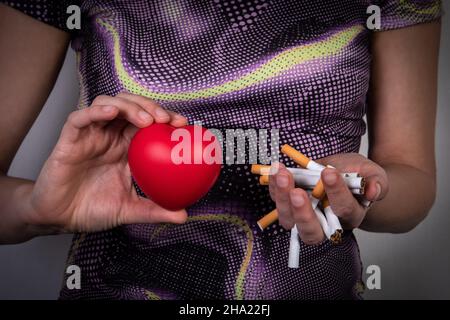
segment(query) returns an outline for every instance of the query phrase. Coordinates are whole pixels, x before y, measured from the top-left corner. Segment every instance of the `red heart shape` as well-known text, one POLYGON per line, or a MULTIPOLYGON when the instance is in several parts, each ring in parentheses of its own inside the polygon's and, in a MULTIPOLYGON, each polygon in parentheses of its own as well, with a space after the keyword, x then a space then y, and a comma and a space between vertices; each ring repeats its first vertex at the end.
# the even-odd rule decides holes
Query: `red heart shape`
POLYGON ((138 131, 133 138, 128 149, 128 161, 131 172, 137 184, 149 198, 160 206, 169 210, 178 210, 188 207, 203 197, 214 184, 220 173, 221 161, 217 161, 214 163, 202 156, 213 147, 218 149, 209 154, 215 155, 220 150, 220 160, 222 153, 218 140, 210 131, 203 127, 194 125, 190 125, 178 128, 165 124, 154 124, 138 131), (180 139, 173 142, 171 138, 175 130, 185 130, 182 133, 191 137, 190 142, 180 139), (181 140, 183 140, 183 145, 190 148, 190 155, 186 148, 181 152, 174 152, 180 149, 181 140), (184 162, 179 164, 180 158, 172 158, 178 155, 184 156, 184 162))

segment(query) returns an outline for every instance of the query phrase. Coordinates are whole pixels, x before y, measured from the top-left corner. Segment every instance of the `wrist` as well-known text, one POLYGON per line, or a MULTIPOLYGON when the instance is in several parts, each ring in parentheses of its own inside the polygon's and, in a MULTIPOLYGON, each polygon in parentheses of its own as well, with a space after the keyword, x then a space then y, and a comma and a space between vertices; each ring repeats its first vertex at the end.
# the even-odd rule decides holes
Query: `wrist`
POLYGON ((20 203, 19 213, 18 215, 20 223, 22 226, 25 233, 30 239, 37 236, 53 235, 62 233, 62 229, 57 226, 52 224, 45 220, 45 215, 41 214, 34 204, 33 201, 33 194, 35 183, 31 182, 22 185, 17 189, 15 194, 17 203, 20 203))

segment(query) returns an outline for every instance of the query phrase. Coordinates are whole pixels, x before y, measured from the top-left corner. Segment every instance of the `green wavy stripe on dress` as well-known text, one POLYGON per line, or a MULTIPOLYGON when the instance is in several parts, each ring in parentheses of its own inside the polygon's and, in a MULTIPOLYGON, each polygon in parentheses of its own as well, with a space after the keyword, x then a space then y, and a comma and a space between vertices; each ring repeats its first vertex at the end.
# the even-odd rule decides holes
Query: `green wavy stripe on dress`
MULTIPOLYGON (((234 225, 240 228, 245 232, 247 240, 246 248, 244 258, 237 276, 235 286, 235 300, 243 300, 245 292, 245 275, 249 265, 253 250, 254 238, 252 231, 250 227, 247 222, 239 217, 234 215, 224 214, 207 214, 205 215, 189 216, 186 223, 198 221, 217 221, 229 223, 234 225)), ((169 224, 164 224, 155 229, 150 239, 153 239, 159 235, 166 228, 172 226, 169 224)))
POLYGON ((126 70, 124 66, 119 34, 114 26, 99 18, 95 21, 107 30, 113 39, 114 49, 114 63, 116 72, 120 81, 125 89, 131 93, 141 95, 155 100, 164 101, 185 101, 210 98, 242 90, 273 78, 302 64, 318 59, 330 57, 338 54, 365 28, 360 25, 355 25, 340 31, 322 40, 311 43, 300 45, 284 50, 260 66, 236 79, 231 80, 211 87, 188 91, 183 91, 170 93, 166 92, 159 92, 146 87, 135 80, 126 70))
POLYGON ((411 1, 409 0, 400 0, 400 8, 402 9, 406 9, 411 12, 413 12, 420 15, 434 15, 440 11, 440 6, 441 2, 439 1, 433 1, 432 5, 428 7, 422 8, 419 7, 411 1))

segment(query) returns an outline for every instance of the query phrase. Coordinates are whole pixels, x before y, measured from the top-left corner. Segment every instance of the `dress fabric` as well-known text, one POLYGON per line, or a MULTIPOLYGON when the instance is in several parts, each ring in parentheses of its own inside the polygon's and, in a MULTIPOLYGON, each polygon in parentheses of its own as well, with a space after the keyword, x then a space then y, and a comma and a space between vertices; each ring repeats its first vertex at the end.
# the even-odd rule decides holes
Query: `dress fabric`
MULTIPOLYGON (((361 138, 365 131, 366 98, 370 76, 370 31, 366 26, 369 5, 378 5, 381 10, 381 31, 409 26, 437 19, 441 13, 440 1, 298 0, 204 0, 142 1, 134 0, 102 1, 79 1, 82 17, 80 30, 67 30, 67 6, 77 1, 14 1, 3 2, 37 19, 71 33, 73 50, 77 53, 80 88, 80 107, 88 107, 95 97, 102 94, 113 95, 125 91, 150 97, 166 108, 183 114, 192 122, 199 121, 206 127, 222 130, 235 129, 262 131, 279 130, 280 145, 287 143, 315 159, 339 153, 358 152, 361 138)), ((274 208, 266 187, 258 185, 258 177, 251 174, 249 164, 224 164, 218 181, 207 196, 188 209, 189 219, 185 225, 151 224, 123 226, 103 232, 75 235, 67 263, 79 265, 82 272, 81 290, 70 290, 63 286, 60 298, 68 299, 360 299, 362 266, 356 240, 352 232, 345 232, 342 244, 333 246, 328 240, 316 246, 301 245, 300 268, 291 270, 287 264, 290 233, 276 223, 263 232, 258 229, 256 221, 274 208)), ((290 166, 295 164, 282 156, 281 161, 290 166)))

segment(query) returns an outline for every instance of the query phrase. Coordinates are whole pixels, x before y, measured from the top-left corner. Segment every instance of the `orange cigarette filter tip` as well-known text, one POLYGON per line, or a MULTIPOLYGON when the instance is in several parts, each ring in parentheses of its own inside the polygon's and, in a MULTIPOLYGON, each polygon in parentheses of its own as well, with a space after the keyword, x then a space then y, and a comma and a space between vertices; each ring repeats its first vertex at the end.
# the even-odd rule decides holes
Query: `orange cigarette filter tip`
POLYGON ((322 199, 325 195, 325 189, 323 183, 321 179, 319 179, 319 180, 312 191, 312 196, 317 199, 322 199))
POLYGON ((267 214, 259 220, 257 222, 258 225, 261 230, 263 230, 265 229, 273 223, 278 220, 278 213, 276 209, 274 209, 274 210, 267 214))
POLYGON ((325 195, 325 196, 322 200, 322 204, 323 208, 326 208, 330 206, 328 197, 325 195))
POLYGON ((294 148, 287 144, 286 144, 282 146, 281 151, 284 154, 290 158, 297 164, 304 168, 306 168, 308 164, 310 161, 310 159, 294 148))
POLYGON ((269 176, 267 175, 262 175, 261 177, 260 175, 259 182, 262 185, 269 185, 269 176))
POLYGON ((261 174, 261 170, 265 168, 271 169, 269 168, 271 167, 267 165, 253 164, 251 167, 251 172, 254 174, 261 174))

